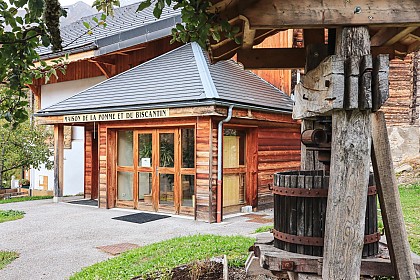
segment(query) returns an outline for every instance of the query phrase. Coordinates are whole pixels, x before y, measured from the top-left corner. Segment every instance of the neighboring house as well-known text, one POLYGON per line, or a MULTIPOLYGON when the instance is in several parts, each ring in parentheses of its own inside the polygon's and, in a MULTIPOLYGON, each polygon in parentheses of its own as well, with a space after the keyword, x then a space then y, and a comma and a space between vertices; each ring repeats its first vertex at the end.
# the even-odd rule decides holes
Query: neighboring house
MULTIPOLYGON (((300 168, 300 124, 291 119, 292 101, 289 96, 231 60, 210 64, 206 54, 195 42, 178 48, 102 82, 71 97, 39 111, 37 115, 42 123, 54 124, 56 153, 62 157, 63 126, 85 126, 85 156, 87 160, 84 168, 85 180, 85 193, 98 193, 100 208, 122 207, 192 215, 197 219, 213 222, 220 218, 221 213, 239 212, 244 205, 259 209, 272 206, 272 196, 270 190, 273 172, 300 168), (218 174, 218 163, 222 164, 223 179, 218 174), (223 187, 217 181, 223 180, 223 187), (223 191, 223 197, 216 194, 223 191), (225 120, 223 127, 218 126, 225 120), (220 148, 223 140, 223 152, 220 148)), ((60 173, 62 158, 58 157, 55 172, 60 173)), ((63 190, 68 183, 64 174, 63 190)))
POLYGON ((385 104, 382 109, 385 113, 393 158, 394 165, 398 165, 405 160, 416 158, 420 157, 420 132, 419 121, 420 99, 419 95, 420 89, 420 51, 406 56, 404 60, 398 59, 392 60, 390 64, 390 96, 388 100, 385 104))
MULTIPOLYGON (((90 22, 91 26, 96 26, 90 15, 61 28, 64 50, 59 53, 52 53, 50 49, 41 47, 38 51, 42 59, 47 60, 69 53, 69 64, 66 71, 66 75, 58 74, 58 80, 53 76, 47 85, 42 79, 34 81, 30 88, 33 94, 33 105, 34 111, 48 107, 98 83, 177 47, 179 44, 169 44, 171 30, 180 20, 179 12, 171 9, 165 9, 160 20, 155 19, 150 8, 136 14, 137 4, 133 4, 115 10, 115 17, 108 17, 106 28, 99 27, 94 29, 93 35, 88 35, 83 23, 85 21, 90 22)), ((85 163, 83 158, 85 133, 83 127, 74 126, 66 128, 66 134, 64 170, 66 187, 63 191, 63 195, 85 194, 86 198, 91 196, 84 192, 84 179, 83 172, 85 163)), ((43 168, 39 170, 31 169, 31 188, 45 190, 53 190, 54 180, 53 171, 43 168)))

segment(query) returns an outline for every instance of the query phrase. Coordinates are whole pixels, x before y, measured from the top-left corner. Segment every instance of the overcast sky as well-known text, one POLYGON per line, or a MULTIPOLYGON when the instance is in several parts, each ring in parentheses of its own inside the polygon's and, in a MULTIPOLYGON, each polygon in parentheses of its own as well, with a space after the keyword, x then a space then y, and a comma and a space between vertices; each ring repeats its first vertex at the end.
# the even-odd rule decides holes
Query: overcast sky
MULTIPOLYGON (((79 1, 80 1, 82 0, 59 0, 61 5, 64 6, 72 5, 73 4, 79 1)), ((90 5, 91 6, 93 2, 93 0, 84 0, 81 2, 84 2, 90 5)))

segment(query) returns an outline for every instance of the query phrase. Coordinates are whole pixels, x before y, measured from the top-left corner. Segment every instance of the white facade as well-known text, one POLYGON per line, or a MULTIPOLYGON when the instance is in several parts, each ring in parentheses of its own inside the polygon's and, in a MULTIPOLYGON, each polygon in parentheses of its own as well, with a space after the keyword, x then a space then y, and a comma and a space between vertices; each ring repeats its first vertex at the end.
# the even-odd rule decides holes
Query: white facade
MULTIPOLYGON (((64 149, 64 178, 63 195, 73 195, 85 192, 84 191, 84 128, 74 126, 72 129, 71 149, 64 149)), ((91 78, 45 85, 41 86, 41 110, 70 97, 107 79, 103 76, 91 78)), ((53 170, 48 170, 42 166, 39 170, 31 169, 31 185, 35 189, 44 189, 42 187, 44 176, 48 176, 48 190, 54 190, 54 174, 53 170)))

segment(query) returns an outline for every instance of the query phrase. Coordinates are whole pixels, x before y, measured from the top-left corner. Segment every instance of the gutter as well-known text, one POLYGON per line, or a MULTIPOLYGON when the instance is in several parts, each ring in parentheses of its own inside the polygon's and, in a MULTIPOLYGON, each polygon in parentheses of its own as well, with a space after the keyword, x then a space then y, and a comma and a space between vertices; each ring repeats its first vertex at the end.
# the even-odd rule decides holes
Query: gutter
POLYGON ((223 173, 222 165, 223 145, 223 124, 228 122, 230 121, 232 117, 233 105, 230 105, 228 111, 227 117, 219 122, 218 125, 218 149, 217 170, 218 170, 217 177, 217 211, 216 222, 218 223, 222 222, 223 216, 223 186, 222 182, 223 178, 222 179, 223 173))

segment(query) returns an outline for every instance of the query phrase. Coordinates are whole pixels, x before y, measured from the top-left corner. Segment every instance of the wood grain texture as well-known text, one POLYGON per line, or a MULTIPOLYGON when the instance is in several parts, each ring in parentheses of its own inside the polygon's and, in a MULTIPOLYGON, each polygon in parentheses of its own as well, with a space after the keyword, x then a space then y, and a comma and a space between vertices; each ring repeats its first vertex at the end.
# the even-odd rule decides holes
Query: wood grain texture
POLYGON ((58 125, 54 125, 54 197, 63 197, 64 179, 64 126, 60 124, 56 124, 58 125))
POLYGON ((293 109, 293 119, 299 119, 323 115, 330 115, 332 110, 338 109, 342 109, 344 105, 344 58, 341 56, 330 56, 323 61, 318 67, 310 71, 303 76, 300 83, 295 86, 295 105, 293 109))
MULTIPOLYGON (((322 273, 323 279, 340 279, 344 280, 356 279, 360 278, 360 268, 364 239, 364 229, 367 194, 367 188, 369 181, 369 176, 371 144, 371 111, 344 111, 340 110, 332 112, 332 140, 329 190, 327 206, 325 235, 324 242, 324 260, 322 273)), ((358 27, 356 28, 344 28, 337 33, 337 41, 336 52, 346 59, 351 56, 362 56, 370 53, 370 39, 367 27, 358 27)))
POLYGON ((372 145, 373 147, 372 160, 379 197, 380 204, 386 233, 387 241, 391 259, 397 279, 403 280, 416 279, 411 253, 406 230, 404 224, 400 199, 393 164, 389 142, 386 126, 385 119, 383 112, 376 112, 372 118, 372 145))
POLYGON ((375 111, 379 110, 384 103, 386 102, 389 97, 389 67, 390 63, 389 60, 389 56, 384 54, 379 56, 373 61, 372 82, 372 110, 375 111))
POLYGON ((417 0, 406 0, 396 1, 380 0, 376 1, 366 0, 351 1, 333 0, 303 0, 299 1, 289 0, 261 0, 245 9, 242 14, 248 18, 250 22, 251 28, 257 29, 276 28, 314 28, 327 27, 364 25, 413 26, 419 26, 420 20, 420 7, 417 0))
POLYGON ((370 136, 371 130, 370 113, 357 111, 339 111, 333 113, 331 164, 331 172, 327 207, 324 249, 323 279, 357 279, 360 274, 360 263, 362 254, 366 205, 367 189, 369 176, 370 150, 371 141, 370 136))

